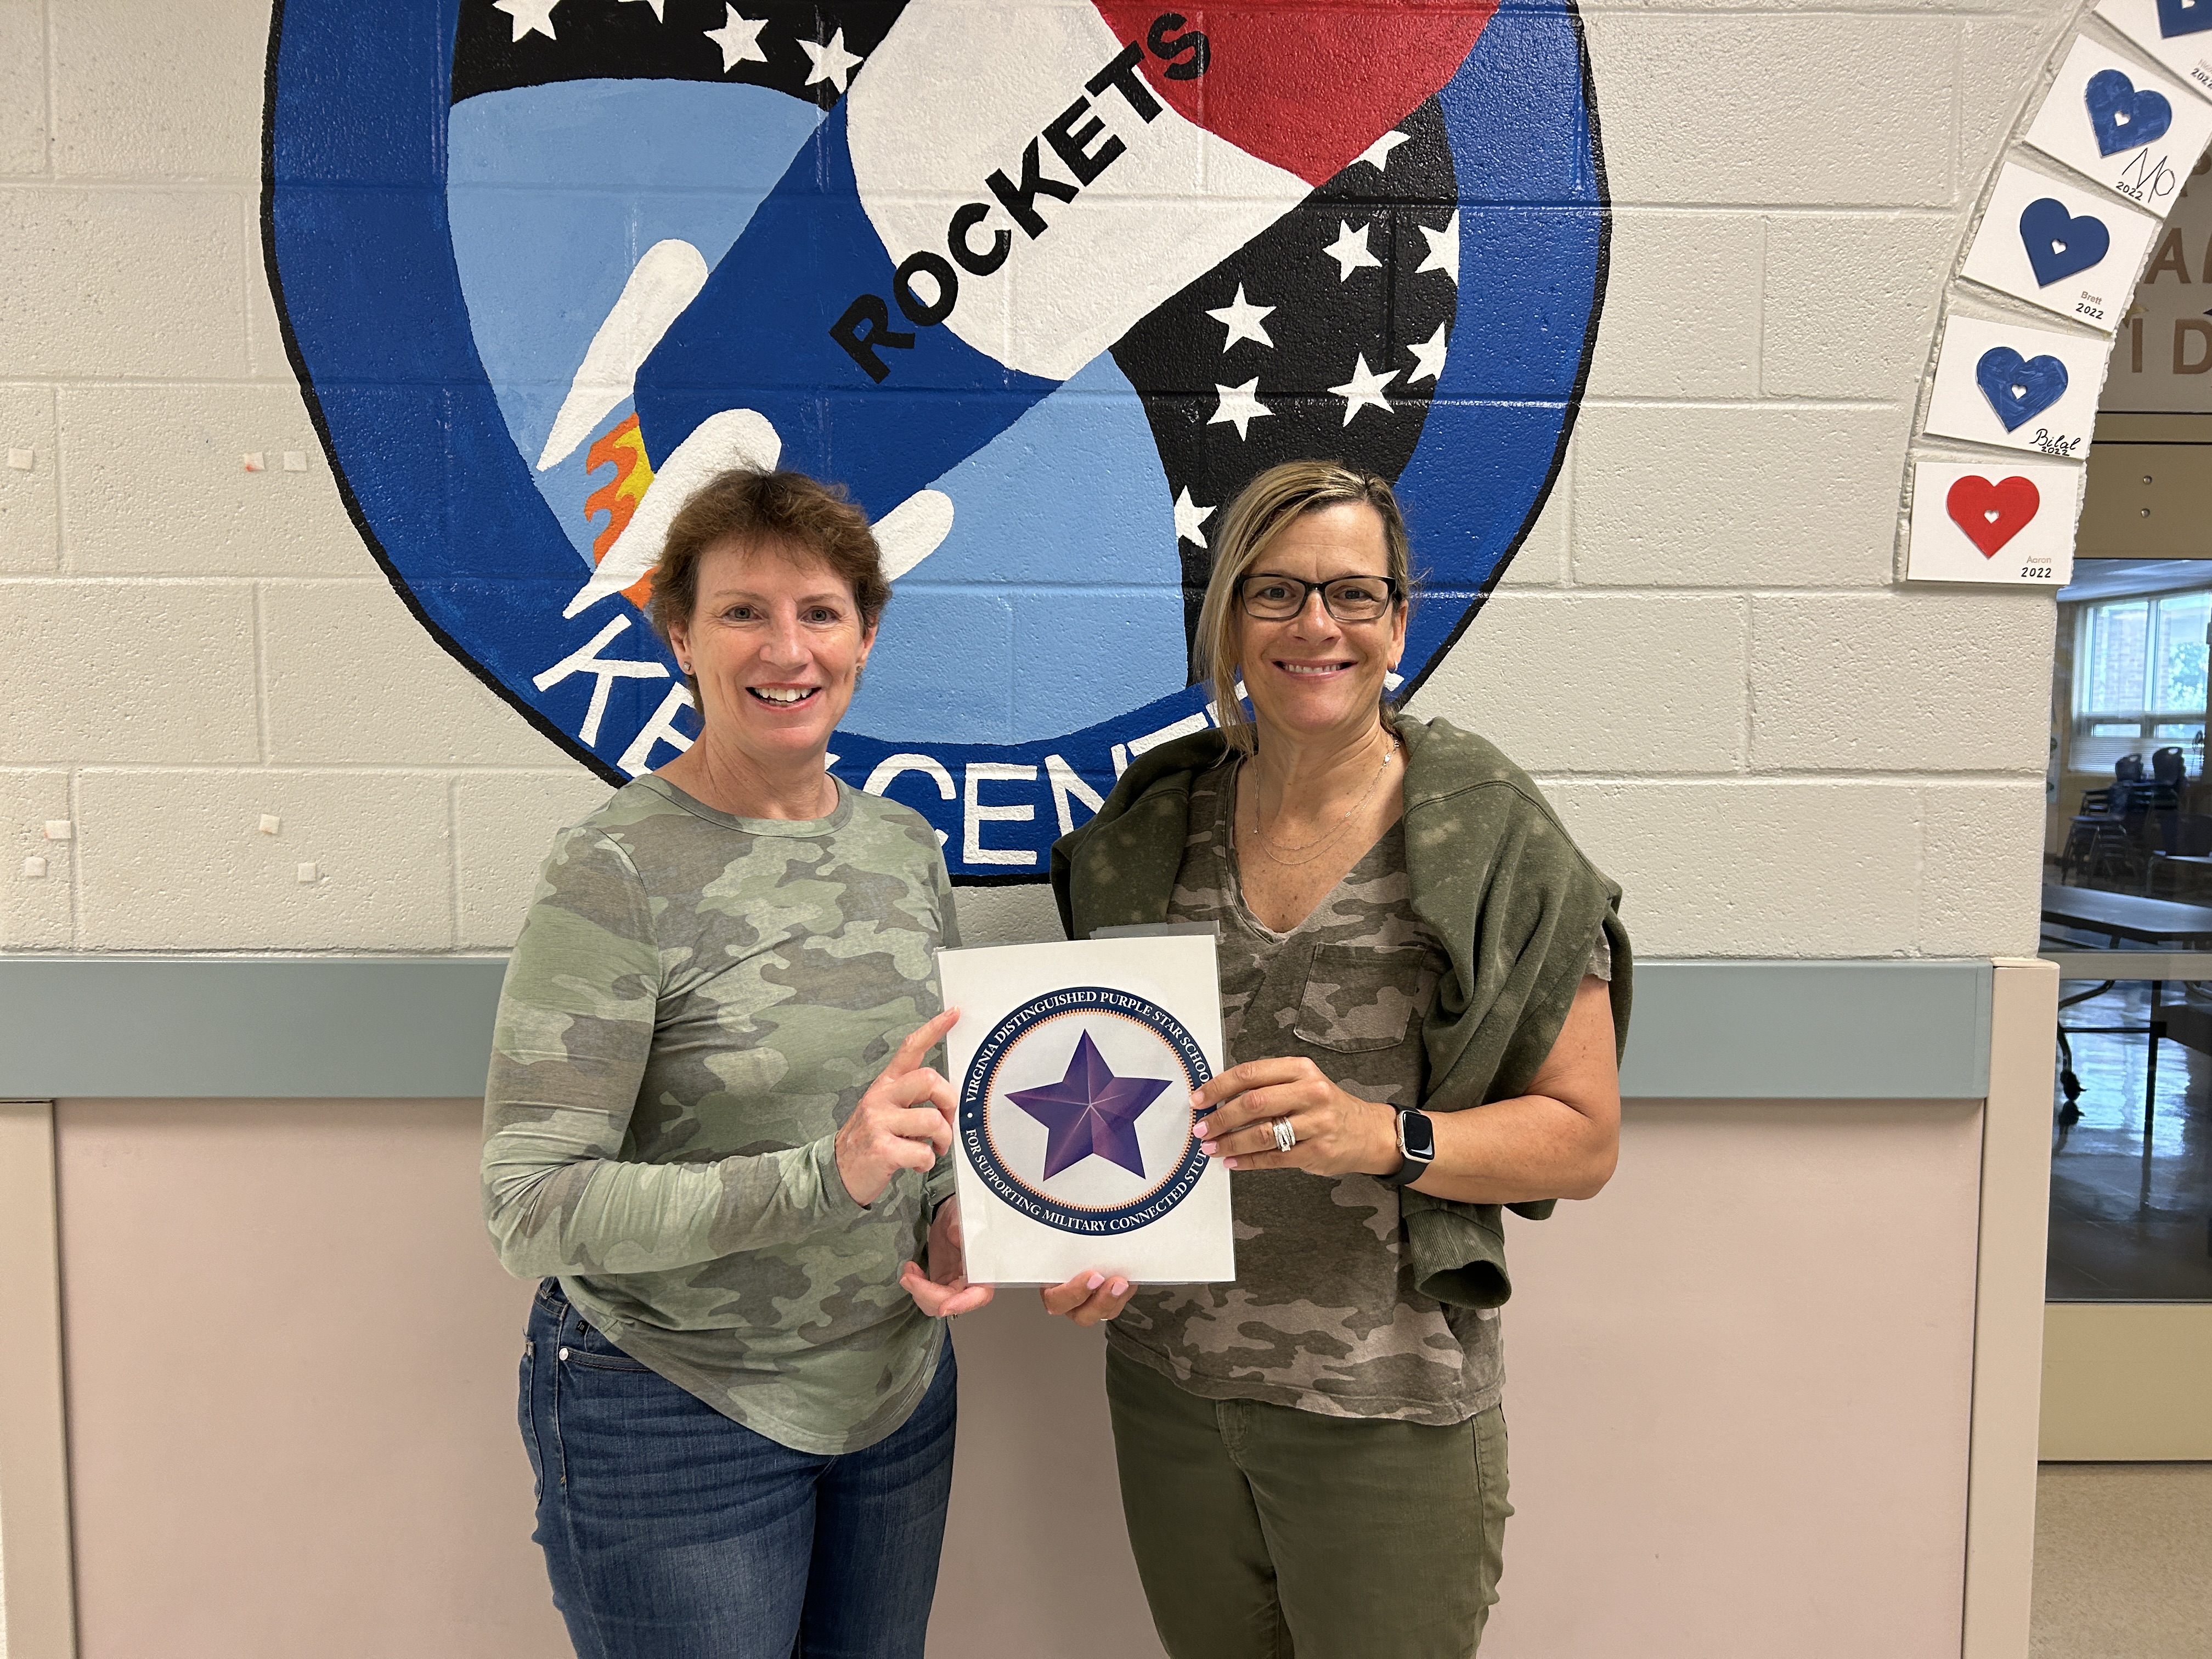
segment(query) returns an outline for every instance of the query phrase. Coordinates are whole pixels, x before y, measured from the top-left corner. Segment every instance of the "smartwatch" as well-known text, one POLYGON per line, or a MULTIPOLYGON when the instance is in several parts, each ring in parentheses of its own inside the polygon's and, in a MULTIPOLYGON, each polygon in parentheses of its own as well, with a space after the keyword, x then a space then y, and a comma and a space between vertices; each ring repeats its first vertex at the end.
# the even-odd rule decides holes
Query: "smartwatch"
POLYGON ((1425 1114, 1416 1109, 1402 1109, 1397 1113, 1397 1138, 1402 1162, 1395 1172, 1382 1178, 1394 1186, 1404 1187, 1419 1179, 1430 1167, 1435 1157, 1436 1145, 1432 1121, 1425 1114))

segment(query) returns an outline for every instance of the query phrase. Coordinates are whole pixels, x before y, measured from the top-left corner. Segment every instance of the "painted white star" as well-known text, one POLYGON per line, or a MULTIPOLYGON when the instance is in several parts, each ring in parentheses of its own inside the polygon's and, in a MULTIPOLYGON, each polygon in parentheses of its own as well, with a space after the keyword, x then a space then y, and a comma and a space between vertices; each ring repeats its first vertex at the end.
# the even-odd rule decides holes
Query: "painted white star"
POLYGON ((1444 227, 1434 229, 1422 225, 1418 227, 1429 244, 1429 254, 1417 270, 1417 274, 1434 270, 1449 275, 1456 287, 1460 264, 1460 214, 1455 210, 1444 227))
POLYGON ((512 42, 519 42, 531 33, 541 33, 550 40, 557 39, 551 21, 551 15, 562 0, 493 0, 494 9, 509 15, 513 23, 512 42))
POLYGON ((1224 354, 1241 339, 1249 339, 1272 349, 1273 340, 1261 323, 1276 307, 1249 304, 1240 283, 1233 303, 1224 307, 1207 311, 1206 314, 1224 325, 1228 332, 1222 349, 1224 354))
POLYGON ((1371 224, 1362 226, 1356 234, 1346 222, 1340 221, 1340 236, 1323 251, 1340 264, 1340 282, 1346 281, 1358 269, 1380 266, 1382 262, 1369 248, 1368 235, 1371 224))
POLYGON ((1181 491, 1173 506, 1178 540, 1190 542, 1200 549, 1206 549, 1208 544, 1201 528, 1204 522, 1216 512, 1216 507, 1198 506, 1192 499, 1186 486, 1181 491))
POLYGON ((1384 133, 1354 161, 1353 165, 1365 163, 1373 166, 1379 173, 1387 173, 1388 157, 1396 147, 1410 140, 1410 135, 1402 131, 1393 130, 1384 133))
MULTIPOLYGON (((645 0, 645 3, 652 5, 657 21, 665 22, 665 0, 645 0)), ((635 0, 627 0, 627 3, 635 3, 635 0)))
POLYGON ((1445 362, 1448 347, 1446 325, 1440 323, 1435 332, 1426 343, 1409 344, 1407 348, 1415 357, 1416 368, 1407 374, 1408 386, 1424 379, 1437 382, 1445 362))
POLYGON ((840 27, 827 45, 818 45, 801 40, 797 44, 809 55, 812 69, 805 84, 812 85, 827 80, 840 94, 846 93, 850 71, 863 62, 863 57, 850 53, 844 46, 842 30, 840 27))
POLYGON ((1363 351, 1356 356, 1356 366, 1346 383, 1328 388, 1330 392, 1347 399, 1343 424, 1348 427, 1354 415, 1370 404, 1386 413, 1391 412, 1391 405, 1381 394, 1383 387, 1396 378, 1396 371, 1370 371, 1365 363, 1363 351))
POLYGON ((1217 384, 1218 407, 1207 424, 1234 423, 1241 441, 1249 437, 1248 428, 1250 420, 1271 416, 1273 412, 1256 398, 1258 376, 1235 387, 1217 384))
POLYGON ((722 70, 726 74, 744 61, 767 63, 767 55, 759 45, 759 35, 769 20, 751 20, 742 17, 734 6, 726 4, 726 20, 722 28, 702 31, 720 47, 723 58, 722 70))

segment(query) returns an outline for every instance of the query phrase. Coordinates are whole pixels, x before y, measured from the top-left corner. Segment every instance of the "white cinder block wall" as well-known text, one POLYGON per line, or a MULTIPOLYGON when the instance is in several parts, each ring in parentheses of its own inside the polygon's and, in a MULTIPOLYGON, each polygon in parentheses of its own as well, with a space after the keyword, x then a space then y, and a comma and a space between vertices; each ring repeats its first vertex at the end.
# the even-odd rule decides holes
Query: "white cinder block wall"
MULTIPOLYGON (((2073 7, 1954 3, 1867 7, 1585 7, 1615 220, 1600 349, 1567 465, 1537 532, 1417 706, 1486 731, 1540 778, 1579 836, 1625 887, 1639 948, 1647 955, 1870 957, 2020 953, 2033 949, 2052 609, 2046 592, 1905 589, 1892 576, 1905 440, 1944 283, 1976 198, 2073 7)), ((264 274, 257 208, 267 4, 246 0, 0 0, 0 447, 31 449, 31 471, 0 471, 1 946, 13 951, 485 951, 509 943, 544 838, 605 793, 444 654, 402 607, 346 518, 285 361, 264 274)), ((1041 890, 968 891, 977 932, 1045 931, 1041 890)))

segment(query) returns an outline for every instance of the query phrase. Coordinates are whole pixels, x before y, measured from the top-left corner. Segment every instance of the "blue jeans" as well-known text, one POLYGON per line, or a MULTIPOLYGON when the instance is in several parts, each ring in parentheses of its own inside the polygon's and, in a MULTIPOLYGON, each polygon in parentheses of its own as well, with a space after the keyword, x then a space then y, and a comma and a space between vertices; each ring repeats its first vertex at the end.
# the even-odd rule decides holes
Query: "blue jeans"
POLYGON ((520 1371, 520 1425, 538 1488, 535 1540, 544 1550, 554 1599, 581 1659, 921 1659, 939 1565, 954 1449, 956 1376, 949 1341, 930 1386, 907 1423, 879 1443, 840 1456, 795 1452, 733 1421, 623 1352, 586 1322, 550 1279, 535 1297, 520 1371))

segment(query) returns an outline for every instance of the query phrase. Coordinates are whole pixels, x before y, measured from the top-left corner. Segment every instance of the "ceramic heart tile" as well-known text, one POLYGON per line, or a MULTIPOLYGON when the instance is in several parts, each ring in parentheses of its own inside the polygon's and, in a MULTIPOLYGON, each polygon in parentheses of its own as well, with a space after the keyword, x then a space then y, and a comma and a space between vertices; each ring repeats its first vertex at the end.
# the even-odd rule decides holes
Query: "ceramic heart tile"
POLYGON ((2124 313, 2158 221, 2094 191, 2064 183, 2010 161, 2001 174, 1963 265, 1964 275, 1997 290, 2110 333, 2124 313))
POLYGON ((1946 325, 1924 428, 1929 433, 2077 460, 2086 456, 2109 351, 2103 339, 1954 315, 1946 325))
MULTIPOLYGON (((2171 208, 2182 181, 2212 137, 2212 106, 2188 95, 2181 83, 2143 65, 2127 52, 2085 37, 2075 40, 2025 137, 2029 144, 2154 212, 2171 208)), ((2212 7, 2212 0, 2191 0, 2191 3, 2212 7)))
POLYGON ((2096 13, 2202 95, 2212 99, 2212 0, 2103 0, 2096 13))
POLYGON ((1906 576, 1912 580, 2058 586, 2070 580, 2075 525, 2079 506, 2082 468, 2051 463, 1964 464, 1923 460, 1916 465, 1906 576))

